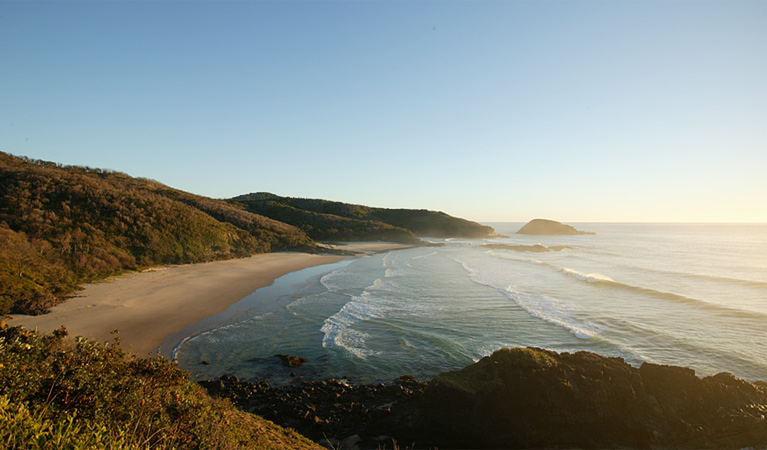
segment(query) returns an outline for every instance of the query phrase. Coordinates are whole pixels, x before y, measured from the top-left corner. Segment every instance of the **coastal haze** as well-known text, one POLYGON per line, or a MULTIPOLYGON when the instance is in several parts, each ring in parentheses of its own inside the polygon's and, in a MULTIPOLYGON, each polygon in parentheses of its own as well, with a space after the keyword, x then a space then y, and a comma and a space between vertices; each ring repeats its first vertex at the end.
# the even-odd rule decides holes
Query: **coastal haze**
POLYGON ((0 150, 50 161, 110 169, 156 180, 195 194, 223 198, 259 191, 394 208, 428 208, 479 221, 525 221, 538 217, 583 222, 766 222, 767 112, 767 47, 767 3, 737 0, 700 2, 589 1, 535 2, 0 2, 1 107, 0 112, 0 150))

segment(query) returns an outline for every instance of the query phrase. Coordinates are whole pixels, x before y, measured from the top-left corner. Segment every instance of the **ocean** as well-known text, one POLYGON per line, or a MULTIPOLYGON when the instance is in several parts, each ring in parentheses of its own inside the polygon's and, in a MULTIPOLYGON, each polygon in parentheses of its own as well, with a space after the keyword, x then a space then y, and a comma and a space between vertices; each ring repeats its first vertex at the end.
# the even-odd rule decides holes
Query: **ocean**
POLYGON ((442 371, 459 369, 503 347, 532 346, 563 352, 590 351, 603 355, 621 357, 634 366, 646 362, 691 367, 700 377, 726 371, 750 381, 767 380, 767 224, 573 224, 576 228, 597 234, 570 236, 528 236, 515 234, 522 223, 489 223, 508 238, 479 239, 427 239, 444 246, 405 249, 361 257, 291 273, 248 296, 225 312, 206 320, 199 331, 175 347, 175 358, 196 380, 231 374, 245 379, 262 378, 274 383, 286 383, 298 377, 311 380, 347 377, 354 383, 387 382, 407 373, 425 381, 442 371), (560 251, 530 252, 484 247, 489 244, 564 246, 560 251), (298 355, 308 360, 299 368, 283 368, 276 354, 298 355))

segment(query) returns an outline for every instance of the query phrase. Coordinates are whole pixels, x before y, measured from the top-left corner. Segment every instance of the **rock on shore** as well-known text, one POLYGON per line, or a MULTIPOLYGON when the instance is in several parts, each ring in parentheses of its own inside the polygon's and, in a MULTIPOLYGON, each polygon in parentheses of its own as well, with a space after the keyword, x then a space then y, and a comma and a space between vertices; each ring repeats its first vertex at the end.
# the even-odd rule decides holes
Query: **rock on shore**
POLYGON ((544 219, 533 219, 522 227, 516 234, 541 235, 581 235, 596 234, 591 232, 580 231, 571 226, 556 221, 544 219))

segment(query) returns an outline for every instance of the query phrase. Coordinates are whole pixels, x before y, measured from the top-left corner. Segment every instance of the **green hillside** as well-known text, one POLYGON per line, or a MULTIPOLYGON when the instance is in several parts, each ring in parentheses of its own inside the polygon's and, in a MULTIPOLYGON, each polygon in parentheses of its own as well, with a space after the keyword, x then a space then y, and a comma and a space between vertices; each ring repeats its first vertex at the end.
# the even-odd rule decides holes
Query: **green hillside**
POLYGON ((248 194, 228 200, 213 199, 174 189, 152 180, 136 178, 117 172, 29 159, 0 152, 0 316, 12 313, 40 314, 75 292, 79 285, 125 271, 165 264, 184 264, 241 257, 278 250, 319 251, 314 241, 384 241, 417 244, 424 243, 418 237, 459 237, 480 238, 494 235, 492 228, 435 211, 377 208, 323 200, 282 197, 265 193, 248 194))
POLYGON ((73 292, 78 285, 124 271, 162 264, 179 264, 225 259, 284 249, 312 249, 314 242, 300 229, 243 210, 230 203, 181 192, 150 180, 138 179, 121 173, 83 167, 69 166, 17 157, 0 152, 0 315, 11 312, 40 313, 73 292))
MULTIPOLYGON (((314 210, 295 206, 283 201, 267 199, 263 200, 253 199, 248 196, 241 196, 231 200, 236 204, 240 204, 249 211, 299 227, 313 239, 324 241, 374 241, 378 240, 405 243, 417 243, 421 242, 410 230, 400 227, 396 227, 380 221, 359 219, 323 211, 322 209, 314 210)), ((327 202, 321 200, 317 202, 327 202)))
POLYGON ((377 233, 385 233, 388 240, 396 242, 413 242, 416 236, 425 237, 455 237, 478 238, 493 236, 495 231, 490 227, 466 220, 450 216, 442 212, 423 210, 378 208, 317 199, 281 197, 270 193, 253 193, 232 198, 232 202, 243 205, 249 211, 301 227, 312 238, 320 240, 368 240, 377 233))

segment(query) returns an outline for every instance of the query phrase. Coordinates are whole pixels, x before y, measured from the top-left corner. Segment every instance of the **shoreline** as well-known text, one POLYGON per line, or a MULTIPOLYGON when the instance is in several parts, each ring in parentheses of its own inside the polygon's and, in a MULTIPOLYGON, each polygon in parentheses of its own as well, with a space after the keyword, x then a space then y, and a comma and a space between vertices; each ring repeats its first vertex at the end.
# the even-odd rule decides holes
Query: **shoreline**
POLYGON ((169 359, 175 359, 177 353, 188 341, 222 327, 232 325, 249 318, 254 314, 259 315, 269 313, 286 305, 278 301, 278 297, 292 293, 292 287, 286 287, 282 280, 301 280, 313 273, 325 273, 333 270, 337 267, 351 263, 354 256, 304 268, 279 275, 267 286, 260 287, 231 304, 222 312, 204 318, 183 328, 182 330, 167 337, 161 345, 159 354, 169 359))
POLYGON ((315 267, 332 265, 347 260, 367 255, 410 248, 413 245, 381 242, 358 242, 348 243, 322 244, 328 249, 349 251, 354 255, 340 256, 333 260, 292 270, 274 277, 268 285, 258 287, 248 294, 229 304, 227 308, 220 312, 206 317, 185 326, 182 330, 168 335, 162 343, 157 348, 158 354, 169 359, 174 359, 176 354, 187 341, 196 337, 214 330, 222 326, 233 323, 233 319, 241 315, 244 311, 248 311, 255 307, 263 310, 265 299, 251 300, 252 296, 264 288, 273 288, 277 279, 311 269, 315 267))
POLYGON ((112 330, 118 330, 121 343, 126 352, 141 357, 151 357, 157 355, 163 345, 188 327, 221 313, 258 289, 272 285, 275 279, 292 272, 379 252, 410 248, 411 245, 375 242, 338 244, 329 247, 358 252, 355 256, 285 252, 260 254, 244 258, 185 265, 163 266, 118 276, 84 286, 78 295, 52 307, 49 313, 37 316, 15 315, 8 322, 11 326, 21 325, 28 329, 36 329, 41 333, 50 333, 63 325, 72 337, 81 336, 97 342, 113 342, 112 330))
POLYGON ((224 311, 231 305, 258 289, 272 284, 275 279, 285 274, 310 267, 336 262, 349 257, 345 256, 282 252, 257 255, 245 258, 186 265, 159 267, 115 277, 96 283, 86 285, 77 297, 71 298, 52 308, 50 313, 38 316, 14 315, 9 325, 22 325, 29 329, 35 328, 42 333, 50 333, 64 324, 71 336, 81 336, 99 342, 110 342, 114 339, 111 332, 116 329, 124 349, 129 353, 141 357, 154 356, 164 341, 187 326, 224 311))

